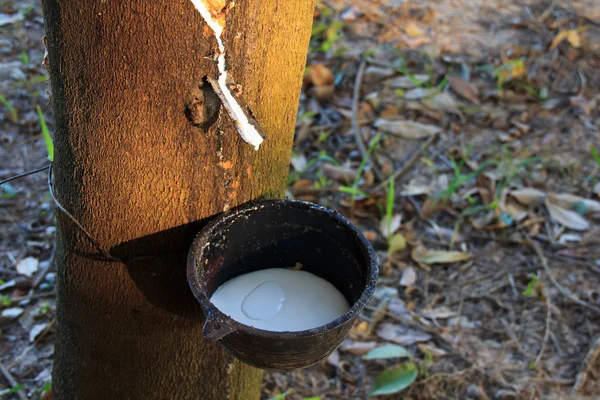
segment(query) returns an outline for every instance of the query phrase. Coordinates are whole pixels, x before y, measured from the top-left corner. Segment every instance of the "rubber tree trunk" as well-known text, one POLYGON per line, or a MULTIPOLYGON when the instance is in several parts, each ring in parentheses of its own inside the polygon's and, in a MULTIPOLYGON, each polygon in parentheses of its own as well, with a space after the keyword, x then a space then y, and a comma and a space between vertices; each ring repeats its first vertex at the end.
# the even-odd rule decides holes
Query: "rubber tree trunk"
POLYGON ((215 122, 210 118, 215 99, 202 83, 204 76, 215 76, 214 38, 190 0, 149 1, 65 0, 43 0, 55 127, 55 186, 58 199, 106 250, 128 262, 107 261, 63 212, 58 214, 57 248, 58 292, 55 363, 53 375, 54 396, 59 399, 258 399, 262 372, 235 361, 216 344, 205 341, 202 335, 203 316, 188 288, 185 276, 185 254, 197 230, 207 218, 239 204, 258 197, 278 197, 284 194, 300 88, 312 22, 314 0, 240 0, 228 13, 224 36, 229 74, 234 78, 246 102, 268 136, 258 151, 242 141, 222 107, 215 122))

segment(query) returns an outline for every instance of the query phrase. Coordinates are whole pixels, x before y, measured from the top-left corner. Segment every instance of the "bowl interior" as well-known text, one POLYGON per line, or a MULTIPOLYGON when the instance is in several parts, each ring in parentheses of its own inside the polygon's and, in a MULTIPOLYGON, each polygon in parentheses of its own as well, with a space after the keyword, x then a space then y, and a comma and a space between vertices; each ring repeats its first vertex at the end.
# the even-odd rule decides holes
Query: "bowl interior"
POLYGON ((372 251, 364 238, 357 229, 338 214, 314 204, 293 201, 261 202, 255 206, 234 211, 207 228, 204 238, 206 242, 202 251, 202 259, 198 276, 201 289, 208 300, 220 285, 239 275, 267 268, 289 268, 301 264, 303 270, 314 274, 330 282, 345 296, 351 307, 362 295, 373 274, 372 251))

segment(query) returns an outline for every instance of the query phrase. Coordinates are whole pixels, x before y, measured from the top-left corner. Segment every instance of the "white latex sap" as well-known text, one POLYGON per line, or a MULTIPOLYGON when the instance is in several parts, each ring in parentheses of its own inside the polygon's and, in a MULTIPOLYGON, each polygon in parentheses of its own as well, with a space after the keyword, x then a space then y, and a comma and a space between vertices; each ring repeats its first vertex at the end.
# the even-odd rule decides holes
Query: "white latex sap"
POLYGON ((319 327, 339 317, 349 309, 348 303, 342 294, 329 282, 306 271, 298 271, 280 268, 272 268, 241 275, 226 282, 217 289, 210 300, 218 309, 238 322, 264 330, 275 331, 299 331, 319 327))

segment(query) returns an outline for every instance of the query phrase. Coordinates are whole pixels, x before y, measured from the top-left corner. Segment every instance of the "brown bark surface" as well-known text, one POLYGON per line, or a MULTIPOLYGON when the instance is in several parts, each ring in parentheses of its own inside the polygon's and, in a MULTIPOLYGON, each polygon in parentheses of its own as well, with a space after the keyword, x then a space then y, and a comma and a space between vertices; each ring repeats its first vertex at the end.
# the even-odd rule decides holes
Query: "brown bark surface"
POLYGON ((229 73, 242 88, 243 97, 268 136, 258 152, 241 140, 227 114, 221 110, 218 120, 206 132, 191 123, 185 107, 206 75, 213 76, 217 68, 212 60, 215 38, 203 36, 207 25, 189 0, 154 1, 44 0, 55 129, 55 185, 58 198, 106 249, 122 259, 156 253, 152 258, 122 263, 99 260, 97 250, 65 215, 59 215, 57 241, 58 291, 57 330, 53 390, 57 399, 258 399, 262 373, 232 360, 217 344, 205 342, 202 336, 203 317, 185 281, 185 252, 201 221, 251 198, 282 196, 286 180, 300 88, 315 1, 241 0, 229 13, 224 36, 229 73))

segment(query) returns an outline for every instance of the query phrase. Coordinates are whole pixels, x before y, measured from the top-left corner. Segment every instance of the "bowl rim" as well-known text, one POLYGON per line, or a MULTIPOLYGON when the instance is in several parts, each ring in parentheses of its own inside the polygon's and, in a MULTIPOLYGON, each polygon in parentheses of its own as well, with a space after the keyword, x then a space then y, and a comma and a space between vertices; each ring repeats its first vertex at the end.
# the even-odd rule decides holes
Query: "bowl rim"
POLYGON ((277 200, 257 200, 248 202, 217 215, 206 225, 197 234, 189 251, 187 261, 187 277, 189 286, 204 312, 206 320, 219 320, 227 325, 226 331, 218 340, 233 332, 238 331, 254 336, 272 339, 291 339, 315 336, 339 327, 354 319, 367 304, 373 295, 377 284, 378 272, 377 256, 370 243, 356 226, 336 211, 311 202, 288 199, 281 199, 277 200), (366 256, 368 271, 367 281, 361 295, 345 313, 324 325, 301 331, 271 331, 253 327, 237 321, 220 311, 210 300, 205 291, 205 286, 199 281, 197 272, 204 250, 210 243, 214 231, 240 215, 263 209, 276 208, 283 206, 289 206, 318 212, 339 223, 354 234, 366 256))

